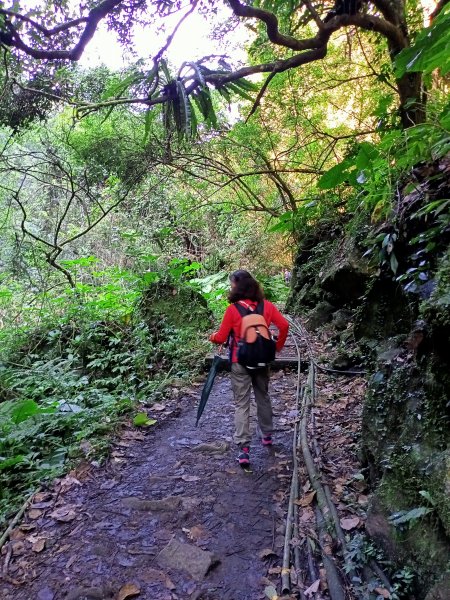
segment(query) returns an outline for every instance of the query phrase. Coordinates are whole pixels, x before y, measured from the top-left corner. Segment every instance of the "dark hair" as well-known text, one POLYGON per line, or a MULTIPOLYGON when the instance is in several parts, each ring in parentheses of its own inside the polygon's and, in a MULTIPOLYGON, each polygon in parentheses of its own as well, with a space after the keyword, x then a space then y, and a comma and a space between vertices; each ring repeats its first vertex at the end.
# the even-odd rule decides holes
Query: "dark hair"
POLYGON ((229 303, 234 303, 240 300, 246 299, 258 302, 262 301, 264 299, 264 295, 260 285, 247 270, 237 270, 230 275, 230 282, 237 284, 230 292, 228 296, 229 303))

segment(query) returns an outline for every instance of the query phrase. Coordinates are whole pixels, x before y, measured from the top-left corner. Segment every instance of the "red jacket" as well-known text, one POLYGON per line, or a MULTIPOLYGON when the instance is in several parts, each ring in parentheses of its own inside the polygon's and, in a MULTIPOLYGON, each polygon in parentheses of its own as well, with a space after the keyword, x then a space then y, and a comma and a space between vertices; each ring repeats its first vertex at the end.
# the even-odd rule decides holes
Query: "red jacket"
MULTIPOLYGON (((218 331, 210 336, 210 341, 218 344, 222 344, 226 342, 230 333, 233 332, 235 342, 233 345, 232 362, 237 362, 237 344, 240 338, 239 333, 240 335, 242 317, 235 306, 232 304, 227 307, 220 327, 218 331)), ((277 328, 279 332, 278 339, 276 343, 276 351, 279 352, 283 347, 287 337, 289 326, 287 321, 278 310, 270 301, 264 300, 264 306, 263 315, 269 327, 273 323, 277 328)), ((258 303, 250 300, 239 301, 255 308, 258 303)))

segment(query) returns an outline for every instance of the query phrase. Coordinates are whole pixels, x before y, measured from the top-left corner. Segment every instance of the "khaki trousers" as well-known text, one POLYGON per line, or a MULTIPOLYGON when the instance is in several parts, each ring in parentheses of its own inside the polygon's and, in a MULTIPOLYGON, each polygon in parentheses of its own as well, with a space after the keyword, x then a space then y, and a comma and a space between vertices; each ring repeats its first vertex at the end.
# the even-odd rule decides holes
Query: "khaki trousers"
POLYGON ((250 396, 252 386, 254 392, 256 404, 258 425, 263 435, 268 435, 272 433, 273 425, 273 419, 271 401, 268 393, 269 375, 269 367, 260 369, 250 370, 237 363, 232 363, 231 370, 231 380, 234 397, 235 409, 235 428, 234 441, 240 447, 249 446, 251 438, 250 427, 250 396))

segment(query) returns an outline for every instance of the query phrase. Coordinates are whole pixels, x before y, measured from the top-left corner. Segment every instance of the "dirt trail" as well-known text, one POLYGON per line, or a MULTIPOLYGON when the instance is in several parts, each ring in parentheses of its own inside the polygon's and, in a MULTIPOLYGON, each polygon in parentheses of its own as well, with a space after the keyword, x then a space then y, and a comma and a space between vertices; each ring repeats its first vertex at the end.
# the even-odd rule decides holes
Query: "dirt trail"
POLYGON ((218 376, 199 428, 195 428, 195 417, 200 387, 173 400, 150 417, 159 417, 159 424, 145 433, 132 427, 125 428, 106 467, 85 466, 59 481, 55 488, 41 492, 27 512, 21 526, 16 528, 2 558, 4 577, 0 582, 0 599, 5 600, 45 600, 124 599, 130 597, 146 600, 256 600, 264 597, 264 586, 278 579, 281 561, 286 503, 289 489, 296 375, 280 372, 273 375, 271 387, 275 416, 275 444, 272 449, 262 448, 255 436, 251 448, 253 474, 244 474, 235 461, 236 451, 231 439, 233 424, 232 394, 228 374, 218 376))

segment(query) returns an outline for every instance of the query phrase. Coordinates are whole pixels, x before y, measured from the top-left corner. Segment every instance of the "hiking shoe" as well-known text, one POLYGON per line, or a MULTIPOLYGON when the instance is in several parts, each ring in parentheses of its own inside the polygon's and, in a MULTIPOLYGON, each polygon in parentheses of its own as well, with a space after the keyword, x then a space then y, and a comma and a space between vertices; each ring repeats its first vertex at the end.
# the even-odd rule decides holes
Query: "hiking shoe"
POLYGON ((261 438, 262 445, 268 447, 268 446, 272 446, 273 444, 272 436, 270 435, 266 435, 261 438))
POLYGON ((249 447, 242 447, 239 454, 236 461, 238 461, 240 465, 248 465, 250 464, 249 451, 249 447))

